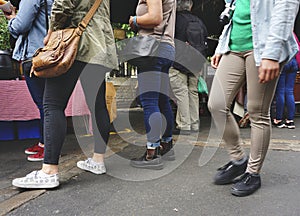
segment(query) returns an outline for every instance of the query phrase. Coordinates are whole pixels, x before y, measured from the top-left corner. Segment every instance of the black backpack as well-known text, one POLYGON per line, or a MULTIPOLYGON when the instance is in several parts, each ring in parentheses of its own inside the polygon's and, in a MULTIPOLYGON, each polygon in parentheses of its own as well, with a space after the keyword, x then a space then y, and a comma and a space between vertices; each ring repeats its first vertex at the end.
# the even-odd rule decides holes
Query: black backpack
POLYGON ((186 12, 181 14, 186 20, 187 24, 185 32, 186 32, 186 39, 188 43, 206 57, 207 53, 206 54, 208 47, 207 42, 207 38, 208 34, 207 29, 205 25, 200 18, 190 13, 186 12))
POLYGON ((204 24, 199 18, 188 11, 181 11, 177 13, 176 20, 175 39, 176 37, 175 44, 176 52, 175 61, 173 65, 174 68, 185 74, 196 74, 203 69, 203 65, 205 64, 207 55, 207 30, 204 24))

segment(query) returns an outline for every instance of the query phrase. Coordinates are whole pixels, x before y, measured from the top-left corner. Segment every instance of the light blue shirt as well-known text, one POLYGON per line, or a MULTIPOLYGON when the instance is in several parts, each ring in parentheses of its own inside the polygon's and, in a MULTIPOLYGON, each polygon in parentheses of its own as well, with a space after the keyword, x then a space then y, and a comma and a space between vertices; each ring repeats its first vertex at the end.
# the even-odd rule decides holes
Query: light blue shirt
MULTIPOLYGON (((262 59, 270 59, 275 60, 281 63, 282 62, 290 59, 299 51, 293 33, 294 22, 299 8, 299 0, 250 0, 250 7, 253 42, 253 49, 256 65, 259 66, 262 59)), ((230 51, 229 44, 230 34, 232 27, 232 21, 229 24, 225 26, 219 40, 219 42, 215 52, 217 54, 224 54, 230 51)))
MULTIPOLYGON (((17 39, 14 51, 13 52, 13 59, 18 60, 18 61, 23 60, 30 59, 33 55, 37 49, 44 46, 43 40, 47 33, 46 26, 46 20, 45 13, 44 0, 21 0, 18 13, 16 17, 10 20, 8 24, 8 28, 12 36, 17 39)), ((48 10, 48 15, 50 15, 51 9, 51 5, 53 4, 53 0, 47 0, 48 10)))

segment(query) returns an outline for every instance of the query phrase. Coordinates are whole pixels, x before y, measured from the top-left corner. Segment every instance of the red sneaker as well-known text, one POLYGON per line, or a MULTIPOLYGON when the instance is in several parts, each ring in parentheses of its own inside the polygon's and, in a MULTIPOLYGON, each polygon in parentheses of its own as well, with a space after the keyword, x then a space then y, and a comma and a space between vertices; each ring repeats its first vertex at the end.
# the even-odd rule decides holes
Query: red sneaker
POLYGON ((42 147, 42 150, 35 154, 31 155, 30 154, 27 158, 28 161, 34 161, 32 162, 39 161, 43 161, 44 157, 44 150, 42 147))
POLYGON ((39 145, 39 143, 34 145, 33 146, 28 148, 25 150, 25 154, 31 154, 29 155, 36 154, 41 151, 44 151, 44 148, 39 145))

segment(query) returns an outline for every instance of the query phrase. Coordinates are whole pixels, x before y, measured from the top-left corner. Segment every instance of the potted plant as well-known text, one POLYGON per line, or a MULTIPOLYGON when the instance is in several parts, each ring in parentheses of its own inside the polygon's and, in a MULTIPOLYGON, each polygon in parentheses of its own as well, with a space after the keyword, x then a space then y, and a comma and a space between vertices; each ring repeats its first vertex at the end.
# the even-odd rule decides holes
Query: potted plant
POLYGON ((0 50, 5 51, 5 50, 10 51, 9 33, 7 26, 7 21, 3 13, 0 13, 0 50))
POLYGON ((18 77, 19 69, 18 71, 18 66, 15 61, 12 60, 12 52, 10 44, 10 34, 8 30, 7 24, 8 22, 5 17, 3 13, 0 13, 0 79, 13 79, 17 77, 18 77))

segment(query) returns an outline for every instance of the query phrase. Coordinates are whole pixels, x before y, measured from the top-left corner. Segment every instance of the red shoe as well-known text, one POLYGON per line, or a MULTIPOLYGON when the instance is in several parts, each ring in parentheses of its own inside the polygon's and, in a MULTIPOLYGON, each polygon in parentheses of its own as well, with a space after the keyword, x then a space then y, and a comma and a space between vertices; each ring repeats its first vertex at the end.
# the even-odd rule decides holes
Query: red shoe
POLYGON ((34 145, 33 146, 28 148, 25 150, 25 154, 28 154, 32 155, 33 154, 37 154, 39 152, 44 151, 44 148, 39 145, 39 143, 34 145))
POLYGON ((34 161, 32 162, 39 161, 43 161, 44 157, 44 149, 42 148, 43 149, 39 152, 35 154, 31 155, 30 154, 27 158, 28 161, 34 161))

